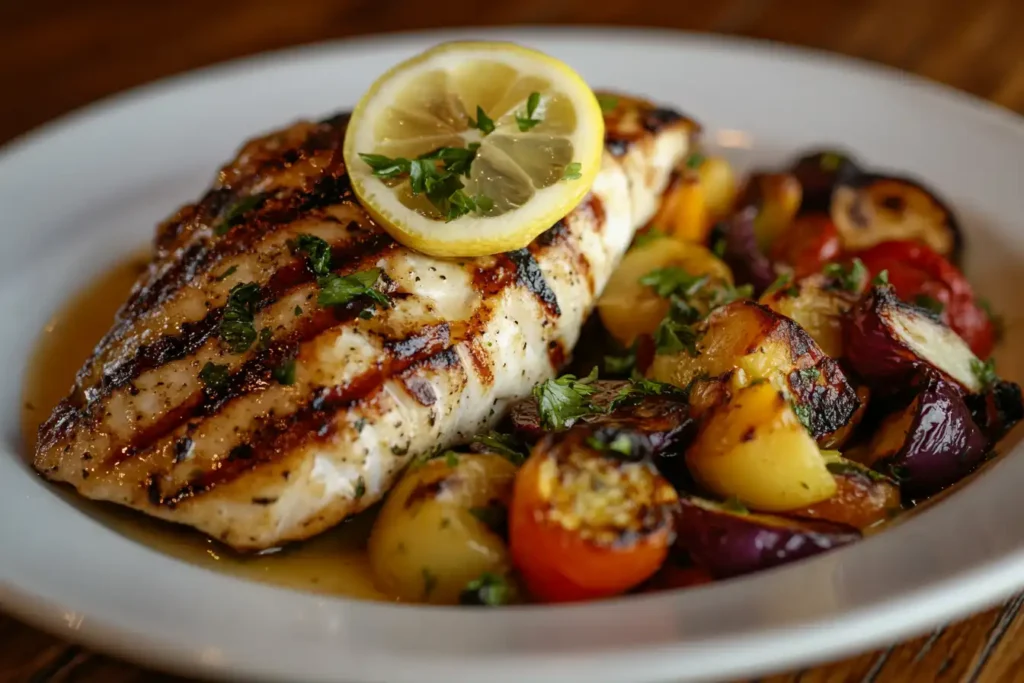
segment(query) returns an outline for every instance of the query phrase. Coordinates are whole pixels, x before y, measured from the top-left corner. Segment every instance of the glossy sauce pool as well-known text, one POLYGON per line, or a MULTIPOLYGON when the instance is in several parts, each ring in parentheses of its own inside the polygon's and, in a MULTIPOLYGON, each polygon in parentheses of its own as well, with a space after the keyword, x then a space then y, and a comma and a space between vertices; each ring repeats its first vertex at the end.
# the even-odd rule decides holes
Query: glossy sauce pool
MULTIPOLYGON (((196 531, 157 520, 115 505, 90 501, 61 485, 61 491, 70 503, 119 533, 158 551, 202 567, 244 578, 296 589, 368 599, 389 599, 374 587, 365 548, 374 512, 361 515, 318 537, 275 552, 244 557, 196 531)), ((121 263, 84 289, 49 321, 39 338, 27 371, 21 423, 27 455, 34 450, 38 427, 71 388, 76 373, 111 326, 116 311, 127 298, 133 283, 145 267, 148 255, 140 254, 121 263)))

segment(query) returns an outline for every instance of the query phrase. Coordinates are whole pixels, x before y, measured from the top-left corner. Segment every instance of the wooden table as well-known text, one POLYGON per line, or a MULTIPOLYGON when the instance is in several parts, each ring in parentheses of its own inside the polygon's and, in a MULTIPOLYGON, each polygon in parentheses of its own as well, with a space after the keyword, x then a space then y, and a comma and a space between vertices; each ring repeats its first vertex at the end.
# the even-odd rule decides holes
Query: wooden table
MULTIPOLYGON (((226 59, 291 45, 368 33, 464 25, 502 25, 524 23, 642 25, 751 36, 831 50, 902 68, 946 83, 1024 113, 1024 0, 516 0, 508 3, 473 0, 153 0, 37 0, 19 3, 9 0, 0 6, 0 78, 5 96, 0 112, 0 143, 89 101, 159 78, 226 59)), ((774 683, 906 682, 915 681, 969 682, 1024 681, 1024 596, 910 642, 823 667, 765 679, 774 683)), ((85 651, 0 615, 0 682, 112 683, 177 680, 85 651)))

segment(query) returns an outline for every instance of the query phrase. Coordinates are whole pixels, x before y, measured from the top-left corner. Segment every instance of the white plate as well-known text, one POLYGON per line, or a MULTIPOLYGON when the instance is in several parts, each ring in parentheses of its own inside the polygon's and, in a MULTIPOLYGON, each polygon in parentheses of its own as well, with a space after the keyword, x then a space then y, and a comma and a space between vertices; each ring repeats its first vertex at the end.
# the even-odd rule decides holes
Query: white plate
MULTIPOLYGON (((956 93, 903 75, 802 51, 670 33, 544 30, 516 30, 374 38, 275 54, 177 78, 84 110, 11 145, 0 157, 0 408, 4 426, 0 460, 0 602, 15 613, 64 637, 161 667, 210 675, 297 681, 627 681, 690 681, 752 674, 825 660, 883 644, 992 603, 1024 585, 1024 453, 1011 454, 950 499, 881 535, 802 563, 707 587, 571 607, 530 607, 491 611, 409 607, 327 598, 249 583, 186 565, 126 539, 75 509, 32 473, 21 457, 18 430, 19 397, 26 358, 40 328, 73 289, 149 239, 155 222, 198 193, 244 138, 300 116, 320 116, 352 105, 377 74, 407 56, 443 39, 473 35, 522 41, 569 61, 594 85, 618 87, 674 104, 705 123, 711 139, 752 148, 729 150, 741 161, 775 161, 808 144, 839 142, 870 164, 916 173, 934 184, 959 209, 968 227, 969 262, 975 282, 1016 323, 1024 306, 1019 290, 1024 241, 1020 161, 1024 156, 1024 128, 1019 118, 956 93)), ((1000 359, 1004 373, 1020 379, 1020 354, 1000 359)), ((1021 331, 1012 323, 1007 352, 1021 348, 1021 331)))

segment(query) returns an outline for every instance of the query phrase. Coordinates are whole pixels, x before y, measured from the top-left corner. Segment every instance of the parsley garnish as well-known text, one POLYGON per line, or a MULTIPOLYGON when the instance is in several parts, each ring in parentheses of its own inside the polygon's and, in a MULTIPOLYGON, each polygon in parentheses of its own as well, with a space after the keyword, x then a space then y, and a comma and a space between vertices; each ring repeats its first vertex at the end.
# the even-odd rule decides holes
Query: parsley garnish
POLYGON ((706 158, 705 156, 699 153, 693 153, 687 157, 685 164, 688 169, 693 170, 697 170, 705 162, 706 158))
POLYGON ((256 340, 257 334, 254 324, 254 313, 260 297, 260 287, 255 283, 237 283, 230 291, 218 331, 219 338, 226 343, 232 353, 242 353, 248 350, 256 340))
POLYGON ((475 121, 472 117, 468 117, 468 127, 480 130, 485 135, 486 135, 494 131, 495 127, 494 121, 485 113, 481 106, 478 105, 476 109, 477 117, 475 121))
POLYGON ((638 283, 652 288, 658 296, 665 298, 673 296, 691 297, 709 281, 709 276, 705 275, 696 276, 677 266, 670 266, 652 271, 641 277, 638 283))
POLYGON ((299 306, 295 306, 294 310, 293 312, 296 317, 302 315, 303 311, 303 309, 299 306))
POLYGON ((229 369, 227 365, 217 364, 208 361, 199 372, 199 378, 206 387, 211 390, 219 390, 227 383, 229 376, 229 369))
POLYGON ((614 95, 598 94, 595 96, 603 113, 608 113, 615 110, 618 106, 620 98, 614 95))
POLYGON ((680 299, 674 297, 671 301, 669 313, 661 322, 655 332, 654 339, 658 353, 673 354, 685 351, 694 358, 700 354, 697 345, 700 335, 693 325, 700 317, 694 308, 680 299))
POLYGON ((267 348, 272 340, 273 336, 272 330, 268 327, 265 327, 260 329, 258 336, 257 347, 258 350, 262 350, 267 348))
POLYGON ((995 370, 995 360, 991 359, 984 361, 975 358, 970 360, 970 366, 973 373, 981 385, 986 389, 996 384, 999 380, 995 370))
POLYGON ((322 306, 337 306, 346 304, 358 297, 365 296, 375 303, 384 307, 388 307, 390 300, 388 296, 374 287, 382 272, 378 267, 344 276, 332 274, 319 278, 318 283, 320 290, 317 301, 322 306))
POLYGON ((720 259, 724 257, 727 247, 727 243, 725 238, 718 238, 714 243, 712 247, 712 253, 720 259))
POLYGON ((528 456, 527 449, 514 436, 493 431, 487 434, 474 437, 473 442, 482 446, 490 451, 502 456, 517 466, 522 464, 528 456))
POLYGON ((808 406, 806 405, 794 402, 793 405, 793 410, 800 421, 805 427, 806 429, 810 430, 812 425, 811 422, 811 412, 808 406))
POLYGON ((306 256, 308 266, 315 276, 323 276, 330 272, 331 266, 331 249, 329 244, 321 238, 307 234, 300 234, 292 243, 294 253, 301 253, 306 256))
POLYGON ((469 582, 460 594, 459 601, 461 605, 471 605, 495 607, 514 603, 517 599, 517 591, 507 578, 486 571, 480 577, 469 582))
POLYGON ((631 460, 635 458, 635 439, 628 432, 622 431, 609 432, 605 431, 599 431, 586 438, 586 444, 593 449, 615 457, 620 457, 631 460))
POLYGON ((793 274, 790 272, 784 272, 778 276, 774 282, 764 291, 764 296, 768 296, 778 294, 785 297, 791 297, 799 295, 799 287, 793 283, 793 274))
POLYGON ((219 282, 222 281, 237 271, 237 266, 233 265, 221 274, 215 277, 215 281, 219 282))
POLYGON ((570 162, 565 168, 562 177, 563 180, 574 180, 582 177, 581 170, 581 163, 577 162, 570 162))
POLYGON ((220 236, 225 234, 235 225, 236 221, 246 213, 259 205, 263 199, 263 195, 259 194, 254 194, 239 200, 223 213, 218 223, 214 229, 214 234, 220 236))
POLYGON ((449 450, 444 453, 445 462, 446 466, 450 468, 454 468, 458 466, 459 460, 458 452, 449 450))
POLYGON ((273 379, 282 385, 289 386, 295 383, 296 367, 296 359, 293 357, 285 360, 273 368, 271 372, 273 379))
POLYGON ((888 285, 889 283, 889 278, 888 269, 880 271, 872 280, 871 283, 873 286, 888 285))
POLYGON ((655 227, 653 227, 640 234, 636 235, 633 242, 633 247, 641 247, 649 243, 667 236, 663 231, 655 227))
POLYGON ((540 418, 546 429, 555 430, 570 426, 579 417, 598 412, 589 399, 596 390, 591 384, 597 380, 598 372, 596 366, 586 378, 579 378, 571 374, 564 375, 556 379, 550 379, 536 386, 533 390, 533 394, 537 401, 540 418))
POLYGON ((839 287, 844 290, 850 292, 858 292, 862 286, 866 278, 867 270, 862 261, 858 258, 854 258, 849 267, 839 263, 829 263, 824 266, 823 273, 834 280, 839 287))
POLYGON ((924 294, 918 294, 914 300, 914 305, 922 309, 927 311, 935 316, 941 316, 945 309, 945 305, 937 299, 931 296, 924 294))
POLYGON ((605 372, 615 375, 626 375, 632 372, 636 364, 636 356, 639 345, 639 341, 634 341, 630 348, 625 351, 622 355, 618 356, 609 355, 604 357, 603 361, 603 365, 605 372))
POLYGON ((475 159, 480 143, 470 143, 466 148, 443 147, 419 156, 415 159, 393 158, 375 154, 359 154, 360 158, 371 167, 375 176, 384 179, 397 179, 405 176, 409 178, 412 195, 424 194, 448 222, 472 212, 482 213, 493 208, 493 200, 482 196, 471 197, 464 192, 464 185, 458 176, 469 174, 472 163, 475 159))
POLYGON ((806 381, 813 383, 817 382, 821 374, 820 370, 815 367, 808 367, 810 368, 805 368, 798 371, 800 377, 806 381))
POLYGON ((881 481, 883 482, 889 480, 886 476, 872 469, 849 460, 844 459, 838 456, 831 457, 833 458, 826 457, 826 467, 829 472, 836 475, 862 475, 873 481, 881 481))
POLYGON ((608 407, 609 413, 622 406, 638 403, 643 397, 652 396, 674 395, 684 399, 688 395, 686 391, 670 384, 647 379, 638 372, 634 370, 630 379, 629 384, 622 388, 612 400, 608 407))
POLYGON ((541 122, 541 118, 533 118, 540 103, 540 92, 531 92, 527 99, 525 116, 516 115, 516 121, 520 131, 525 132, 530 130, 541 122))

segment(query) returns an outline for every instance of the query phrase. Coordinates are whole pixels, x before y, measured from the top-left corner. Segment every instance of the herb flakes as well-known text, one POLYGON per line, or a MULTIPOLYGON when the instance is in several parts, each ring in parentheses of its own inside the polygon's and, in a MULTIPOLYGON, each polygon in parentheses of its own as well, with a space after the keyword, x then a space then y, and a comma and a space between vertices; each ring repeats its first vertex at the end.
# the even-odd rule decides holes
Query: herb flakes
POLYGON ((534 387, 533 394, 538 403, 538 409, 542 424, 546 429, 555 430, 570 426, 577 418, 600 411, 592 403, 590 398, 596 390, 591 384, 599 378, 596 366, 586 378, 578 378, 570 373, 555 379, 550 379, 534 387))

